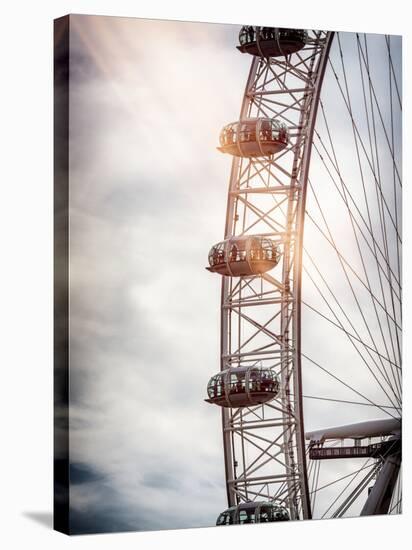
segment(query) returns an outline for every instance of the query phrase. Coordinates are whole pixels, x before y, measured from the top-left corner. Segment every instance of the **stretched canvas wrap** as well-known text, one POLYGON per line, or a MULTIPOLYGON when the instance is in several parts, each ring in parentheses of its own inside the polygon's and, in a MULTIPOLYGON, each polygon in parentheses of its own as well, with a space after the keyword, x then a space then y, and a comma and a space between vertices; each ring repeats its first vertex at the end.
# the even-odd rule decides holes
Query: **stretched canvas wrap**
POLYGON ((55 528, 69 534, 168 529, 271 522, 270 529, 288 529, 284 521, 399 514, 402 506, 401 459, 402 127, 401 36, 276 27, 273 17, 266 27, 73 15, 55 20, 55 528))

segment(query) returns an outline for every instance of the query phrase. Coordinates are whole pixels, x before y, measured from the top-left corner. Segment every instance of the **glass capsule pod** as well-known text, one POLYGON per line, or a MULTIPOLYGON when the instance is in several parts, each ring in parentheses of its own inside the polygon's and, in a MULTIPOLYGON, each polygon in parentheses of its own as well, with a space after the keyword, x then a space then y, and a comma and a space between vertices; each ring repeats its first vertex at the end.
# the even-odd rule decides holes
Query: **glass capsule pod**
POLYGON ((279 394, 280 384, 279 379, 275 372, 267 367, 249 366, 247 367, 232 367, 221 371, 212 377, 209 381, 207 388, 208 397, 207 402, 224 407, 230 407, 234 408, 257 405, 267 402, 275 398, 279 394))
POLYGON ((243 26, 240 31, 239 36, 239 46, 236 47, 243 53, 248 53, 252 55, 264 57, 273 57, 286 56, 295 53, 303 48, 307 41, 307 34, 306 30, 263 27, 243 26))
POLYGON ((222 130, 219 138, 220 144, 219 151, 239 157, 262 157, 276 154, 283 150, 289 143, 289 135, 287 126, 275 119, 259 117, 261 118, 249 118, 227 124, 222 130))
POLYGON ((242 503, 237 506, 234 506, 221 513, 217 519, 216 525, 220 526, 224 525, 262 523, 281 521, 287 521, 290 519, 288 511, 285 507, 274 502, 268 502, 263 501, 259 502, 252 502, 242 503))
POLYGON ((238 277, 252 276, 264 273, 272 269, 279 263, 281 254, 279 246, 273 241, 267 237, 255 236, 244 236, 240 237, 233 237, 217 244, 212 247, 209 253, 209 266, 205 269, 227 276, 238 277))

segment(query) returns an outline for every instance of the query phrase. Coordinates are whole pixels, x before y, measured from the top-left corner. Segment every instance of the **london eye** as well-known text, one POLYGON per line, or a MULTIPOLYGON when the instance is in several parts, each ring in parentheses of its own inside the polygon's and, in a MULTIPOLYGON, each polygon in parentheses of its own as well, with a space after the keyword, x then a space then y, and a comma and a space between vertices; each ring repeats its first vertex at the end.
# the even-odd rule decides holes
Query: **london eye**
POLYGON ((399 37, 246 26, 240 28, 238 49, 251 63, 238 120, 224 122, 217 150, 232 159, 223 236, 210 248, 207 270, 221 278, 220 365, 208 380, 206 401, 220 409, 227 502, 227 508, 217 511, 217 525, 270 522, 317 518, 400 513, 402 505, 401 472, 401 356, 402 316, 401 121, 402 111, 399 37))

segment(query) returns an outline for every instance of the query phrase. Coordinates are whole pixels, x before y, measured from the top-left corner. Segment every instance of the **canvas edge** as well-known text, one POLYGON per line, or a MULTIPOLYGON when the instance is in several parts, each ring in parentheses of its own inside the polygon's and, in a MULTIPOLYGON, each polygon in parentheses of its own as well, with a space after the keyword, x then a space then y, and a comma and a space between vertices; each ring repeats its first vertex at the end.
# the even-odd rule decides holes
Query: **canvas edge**
POLYGON ((53 513, 53 529, 70 535, 69 503, 70 478, 69 441, 69 104, 70 16, 67 15, 54 20, 54 188, 54 388, 54 432, 53 513))

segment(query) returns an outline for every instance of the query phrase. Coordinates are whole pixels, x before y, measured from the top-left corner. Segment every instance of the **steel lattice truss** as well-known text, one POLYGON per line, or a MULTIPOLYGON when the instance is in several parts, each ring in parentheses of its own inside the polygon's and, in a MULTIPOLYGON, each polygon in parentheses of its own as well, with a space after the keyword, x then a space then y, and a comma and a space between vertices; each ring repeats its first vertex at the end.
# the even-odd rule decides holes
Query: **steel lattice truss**
POLYGON ((291 519, 311 518, 307 479, 302 408, 300 362, 300 301, 302 245, 306 190, 313 131, 320 91, 332 37, 331 33, 310 31, 307 43, 303 49, 289 57, 275 58, 254 57, 244 95, 240 118, 273 117, 287 125, 290 133, 289 145, 278 154, 267 158, 234 158, 231 172, 226 221, 225 239, 242 235, 267 235, 280 245, 282 260, 271 274, 237 278, 223 277, 221 305, 221 368, 258 365, 272 368, 280 376, 282 391, 274 401, 259 406, 222 410, 227 489, 229 506, 246 500, 277 499, 288 508, 291 519))

